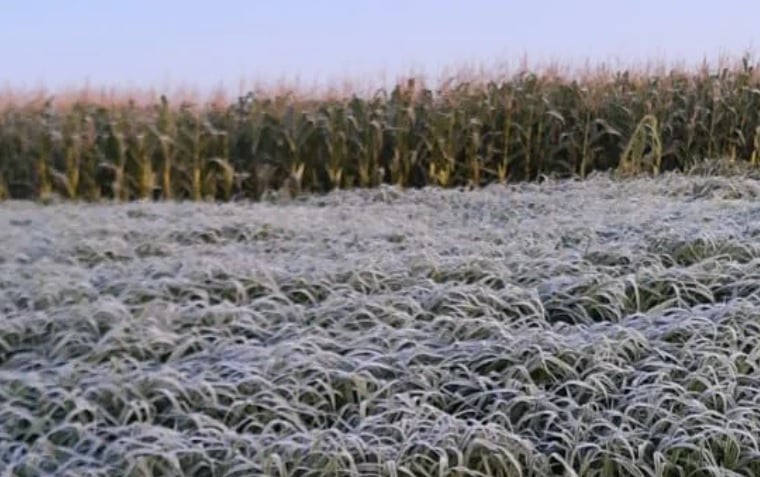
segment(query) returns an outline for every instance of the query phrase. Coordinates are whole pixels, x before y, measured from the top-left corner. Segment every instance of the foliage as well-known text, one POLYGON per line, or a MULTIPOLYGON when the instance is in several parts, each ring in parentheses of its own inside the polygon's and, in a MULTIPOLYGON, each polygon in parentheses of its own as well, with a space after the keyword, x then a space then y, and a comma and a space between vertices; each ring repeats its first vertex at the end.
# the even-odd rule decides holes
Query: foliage
POLYGON ((451 81, 432 91, 414 79, 368 97, 352 94, 302 98, 290 92, 245 95, 232 104, 170 104, 165 96, 156 104, 121 103, 105 104, 86 99, 58 107, 53 99, 19 105, 8 101, 0 113, 0 197, 47 198, 54 194, 73 199, 227 199, 243 197, 258 199, 275 190, 288 196, 307 191, 324 192, 337 188, 372 187, 382 183, 407 187, 482 185, 493 182, 533 180, 543 176, 584 177, 594 171, 616 169, 625 174, 655 174, 669 170, 686 170, 706 158, 757 164, 760 151, 760 77, 747 56, 740 65, 717 72, 677 70, 648 74, 625 71, 577 77, 525 72, 499 81, 451 81))
POLYGON ((396 187, 336 192, 283 205, 177 202, 81 205, 8 202, 0 210, 0 471, 15 476, 380 476, 644 476, 651 477, 760 475, 760 351, 760 256, 756 180, 666 174, 654 179, 563 181, 495 186, 467 192, 437 188, 403 191, 396 187))

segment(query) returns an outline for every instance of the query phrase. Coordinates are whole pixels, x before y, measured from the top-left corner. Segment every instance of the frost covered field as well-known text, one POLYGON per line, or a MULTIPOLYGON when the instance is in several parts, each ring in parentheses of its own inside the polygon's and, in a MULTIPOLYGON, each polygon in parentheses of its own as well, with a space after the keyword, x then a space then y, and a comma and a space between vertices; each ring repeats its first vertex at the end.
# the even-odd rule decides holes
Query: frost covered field
POLYGON ((760 183, 742 178, 667 177, 617 182, 607 178, 488 188, 475 192, 383 189, 338 193, 281 204, 214 204, 38 205, 8 201, 0 206, 0 476, 135 476, 368 475, 399 476, 696 475, 759 475, 760 459, 760 183))

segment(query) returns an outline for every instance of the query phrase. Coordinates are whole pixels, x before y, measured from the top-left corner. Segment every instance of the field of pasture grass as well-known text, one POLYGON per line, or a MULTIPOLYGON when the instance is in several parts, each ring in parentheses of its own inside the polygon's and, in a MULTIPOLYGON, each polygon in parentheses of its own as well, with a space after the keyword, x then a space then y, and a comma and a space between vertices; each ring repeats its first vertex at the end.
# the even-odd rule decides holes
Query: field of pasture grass
POLYGON ((209 203, 39 204, 11 201, 0 204, 0 475, 6 476, 350 476, 749 476, 760 474, 760 182, 744 177, 694 177, 669 174, 622 181, 598 174, 586 180, 496 185, 473 191, 431 188, 404 190, 393 187, 339 192, 278 203, 209 203))

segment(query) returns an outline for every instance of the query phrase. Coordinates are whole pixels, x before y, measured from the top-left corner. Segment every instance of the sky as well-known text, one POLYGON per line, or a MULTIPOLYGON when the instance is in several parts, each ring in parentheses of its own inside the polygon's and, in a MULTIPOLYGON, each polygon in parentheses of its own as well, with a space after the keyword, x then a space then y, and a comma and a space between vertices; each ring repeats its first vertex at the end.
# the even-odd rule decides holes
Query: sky
POLYGON ((704 58, 713 61, 721 54, 738 56, 758 45, 760 38, 760 0, 502 0, 247 0, 126 0, 0 0, 0 86, 15 88, 77 88, 86 84, 111 87, 151 87, 240 88, 242 82, 287 80, 309 84, 339 81, 343 79, 382 80, 416 71, 436 78, 445 67, 511 65, 526 55, 533 64, 554 60, 567 64, 610 62, 632 63, 653 60, 699 62, 704 58))

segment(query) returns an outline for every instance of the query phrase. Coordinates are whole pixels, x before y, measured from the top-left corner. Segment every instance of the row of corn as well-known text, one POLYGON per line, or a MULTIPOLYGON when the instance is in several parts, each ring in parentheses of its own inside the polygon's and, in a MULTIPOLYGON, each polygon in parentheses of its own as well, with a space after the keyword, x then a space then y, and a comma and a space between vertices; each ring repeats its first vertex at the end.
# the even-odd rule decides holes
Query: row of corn
POLYGON ((585 176, 593 171, 615 169, 629 175, 687 168, 700 160, 718 158, 755 163, 760 161, 760 75, 746 59, 738 66, 715 71, 674 71, 658 74, 615 73, 578 79, 543 73, 523 73, 498 81, 456 82, 431 90, 411 80, 369 96, 299 98, 290 94, 247 95, 228 105, 170 104, 166 97, 150 105, 129 102, 107 106, 96 101, 81 101, 61 107, 53 100, 18 104, 8 103, 0 107, 0 198, 46 199, 55 195, 70 199, 210 199, 259 198, 273 192, 291 195, 303 192, 325 192, 336 188, 371 187, 384 183, 405 187, 438 186, 478 186, 493 182, 532 180, 542 176, 585 176))

